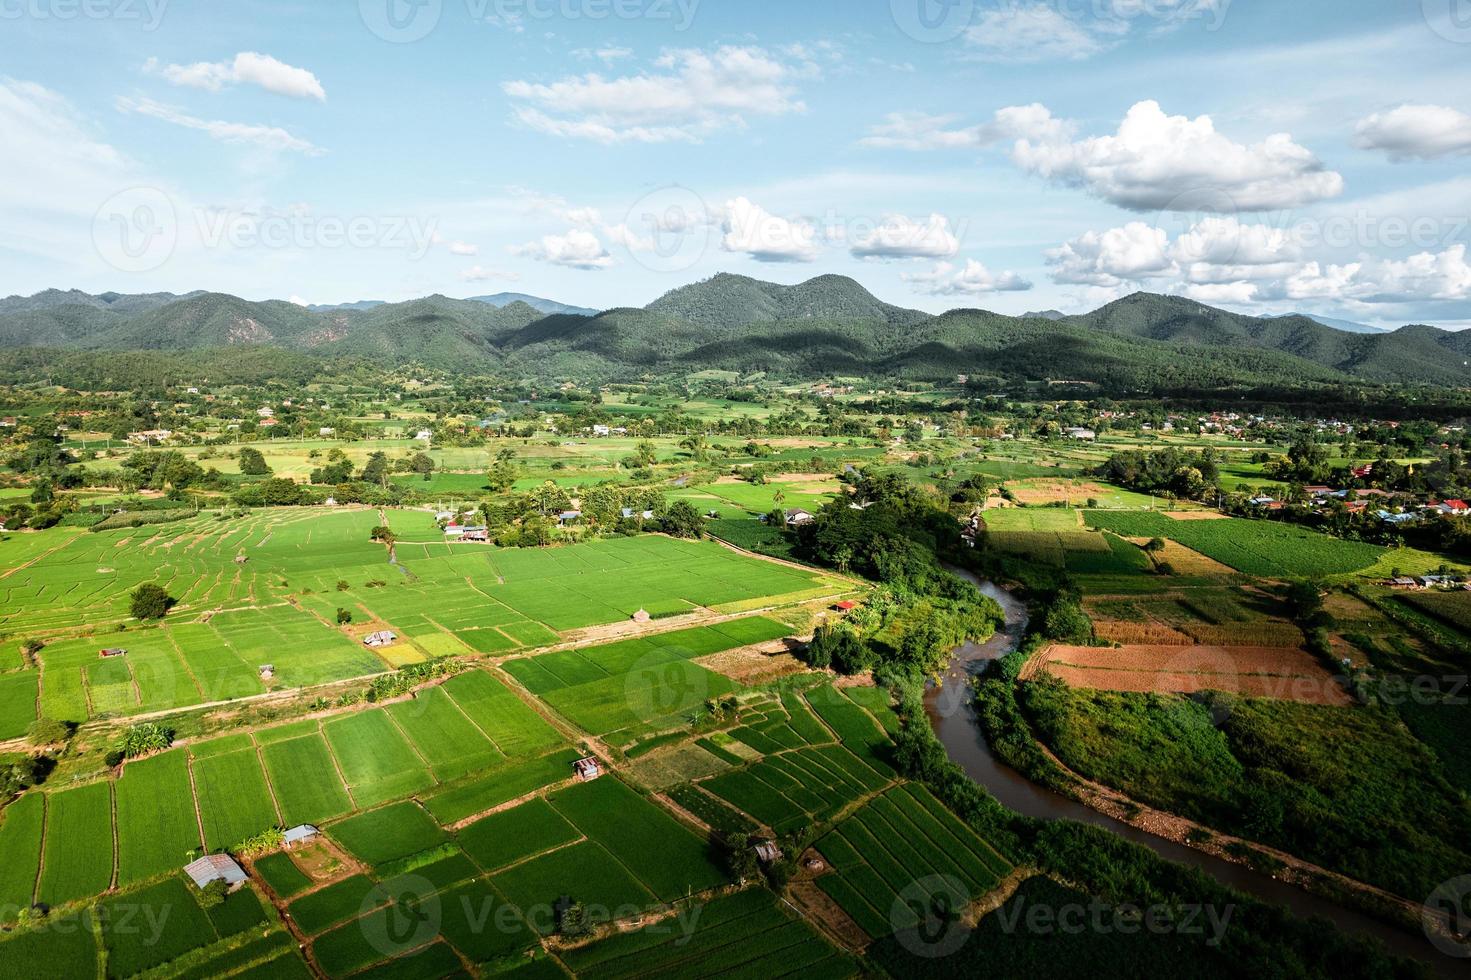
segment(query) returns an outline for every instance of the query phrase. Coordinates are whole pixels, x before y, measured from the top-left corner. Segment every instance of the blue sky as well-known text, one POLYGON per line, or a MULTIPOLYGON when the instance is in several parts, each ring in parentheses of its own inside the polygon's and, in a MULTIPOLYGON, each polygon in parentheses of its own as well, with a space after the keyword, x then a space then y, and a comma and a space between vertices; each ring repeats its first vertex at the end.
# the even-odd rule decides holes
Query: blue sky
POLYGON ((523 291, 587 306, 643 305, 667 290, 724 270, 792 283, 828 272, 854 276, 885 300, 926 309, 1085 310, 1137 289, 1172 292, 1250 313, 1304 310, 1382 324, 1470 325, 1471 4, 1464 0, 787 0, 337 0, 333 3, 181 0, 0 0, 0 294, 58 287, 132 292, 203 289, 316 303, 523 291))

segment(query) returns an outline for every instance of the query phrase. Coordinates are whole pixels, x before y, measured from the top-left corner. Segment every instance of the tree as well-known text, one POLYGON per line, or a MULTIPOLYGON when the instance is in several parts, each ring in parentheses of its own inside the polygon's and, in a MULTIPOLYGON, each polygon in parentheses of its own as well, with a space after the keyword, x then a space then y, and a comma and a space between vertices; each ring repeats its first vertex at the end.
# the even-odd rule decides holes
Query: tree
POLYGON ((348 609, 339 607, 336 613, 336 622, 340 625, 347 625, 351 623, 353 619, 352 613, 348 609))
POLYGON ((266 461, 262 453, 257 449, 247 446, 239 449, 239 469, 242 474, 250 476, 269 476, 273 471, 266 461))
POLYGON ((574 937, 586 935, 591 931, 592 924, 586 908, 581 902, 564 901, 558 909, 557 921, 559 933, 565 936, 574 937))
POLYGON ((172 597, 160 586, 155 583, 144 583, 136 588, 131 594, 130 610, 133 616, 141 620, 159 619, 164 617, 177 600, 172 597))
POLYGON ((665 532, 675 537, 690 538, 701 538, 704 532, 704 520, 698 509, 689 501, 681 499, 674 502, 662 519, 662 525, 665 532))

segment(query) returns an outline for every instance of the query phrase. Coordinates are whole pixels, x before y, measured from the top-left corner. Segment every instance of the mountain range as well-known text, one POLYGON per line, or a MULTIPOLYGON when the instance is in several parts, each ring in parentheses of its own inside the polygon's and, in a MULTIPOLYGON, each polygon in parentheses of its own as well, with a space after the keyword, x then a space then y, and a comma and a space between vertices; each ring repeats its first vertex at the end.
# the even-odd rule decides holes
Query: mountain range
MULTIPOLYGON (((552 300, 521 293, 504 292, 495 294, 468 298, 467 301, 484 303, 501 308, 516 302, 521 302, 544 314, 572 314, 586 316, 595 316, 599 311, 595 309, 569 305, 552 300)), ((350 303, 323 305, 309 305, 307 309, 319 313, 341 311, 360 311, 387 305, 386 301, 374 300, 366 300, 350 303)))
POLYGON ((791 287, 722 273, 667 293, 645 307, 589 311, 515 293, 461 300, 438 295, 401 303, 365 302, 313 309, 278 300, 255 302, 220 293, 100 294, 56 290, 0 300, 0 347, 96 351, 200 351, 247 347, 366 359, 464 372, 608 378, 684 374, 710 369, 811 378, 853 375, 943 379, 962 374, 1017 380, 1090 381, 1120 389, 1147 390, 1364 381, 1465 386, 1471 383, 1471 336, 1418 325, 1387 332, 1353 333, 1302 315, 1254 318, 1178 297, 1138 292, 1081 316, 1050 312, 1013 317, 978 309, 958 309, 937 316, 884 303, 850 278, 826 274, 791 287))

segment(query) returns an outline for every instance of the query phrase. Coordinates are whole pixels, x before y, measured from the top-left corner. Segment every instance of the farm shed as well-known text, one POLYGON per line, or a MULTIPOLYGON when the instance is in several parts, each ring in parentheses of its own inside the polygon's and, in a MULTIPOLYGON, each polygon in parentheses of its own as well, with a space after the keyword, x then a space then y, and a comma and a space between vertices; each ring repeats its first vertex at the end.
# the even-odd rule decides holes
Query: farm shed
POLYGON ((234 563, 243 565, 249 561, 248 555, 238 554, 233 559, 234 563))
POLYGON ((274 676, 274 665, 269 664, 259 666, 259 675, 262 680, 271 680, 274 676))
POLYGON ((576 760, 573 764, 574 773, 577 779, 584 782, 590 781, 599 777, 602 773, 600 762, 594 757, 587 757, 576 760))
POLYGON ((788 509, 785 513, 785 518, 788 525, 793 526, 801 526, 812 522, 816 519, 810 512, 802 509, 788 509))
POLYGON ((772 864, 781 859, 782 853, 774 841, 760 841, 755 844, 753 849, 761 863, 772 864))
POLYGON ((648 623, 651 619, 651 615, 646 610, 641 608, 632 615, 632 620, 637 623, 648 623))
POLYGON ((314 825, 303 824, 287 829, 283 835, 283 844, 286 849, 311 841, 319 835, 319 831, 314 825))
POLYGON ((363 641, 365 645, 376 648, 387 646, 393 643, 397 640, 397 635, 393 632, 389 630, 382 630, 368 634, 363 641))
POLYGON ((107 659, 125 656, 127 651, 121 648, 104 648, 99 651, 99 657, 102 659, 107 659))
POLYGON ((223 879, 231 891, 240 887, 246 880, 246 873, 230 856, 223 854, 212 854, 200 858, 186 866, 184 870, 198 888, 203 889, 212 881, 223 879))

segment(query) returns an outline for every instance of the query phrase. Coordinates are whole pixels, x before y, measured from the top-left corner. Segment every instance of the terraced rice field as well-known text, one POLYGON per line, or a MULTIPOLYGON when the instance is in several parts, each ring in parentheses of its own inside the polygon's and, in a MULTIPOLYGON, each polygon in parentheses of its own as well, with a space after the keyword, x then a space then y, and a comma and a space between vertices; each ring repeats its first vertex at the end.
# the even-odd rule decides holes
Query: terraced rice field
POLYGON ((817 842, 816 846, 834 869, 816 882, 869 935, 876 938, 918 925, 920 918, 914 908, 937 904, 960 907, 991 890, 1010 869, 1010 863, 920 786, 909 784, 892 789, 867 803, 817 842))

